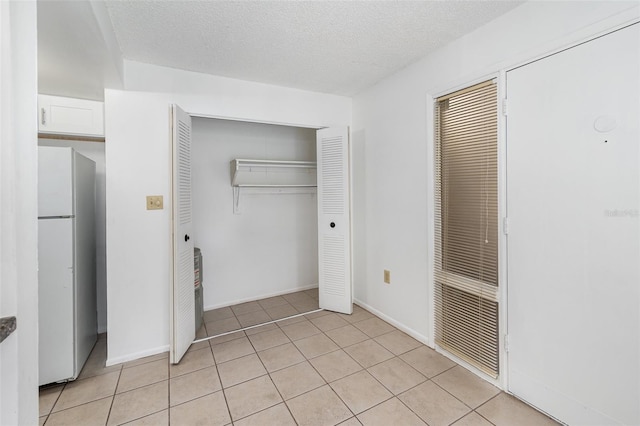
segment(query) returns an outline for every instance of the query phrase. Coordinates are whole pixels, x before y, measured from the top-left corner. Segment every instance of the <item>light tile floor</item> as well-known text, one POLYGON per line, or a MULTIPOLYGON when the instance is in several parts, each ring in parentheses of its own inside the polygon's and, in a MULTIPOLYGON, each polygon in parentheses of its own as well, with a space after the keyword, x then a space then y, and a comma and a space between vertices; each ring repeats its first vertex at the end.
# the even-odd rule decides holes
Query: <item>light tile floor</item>
MULTIPOLYGON (((179 365, 169 365, 167 352, 111 367, 105 367, 106 339, 101 336, 79 378, 75 382, 44 387, 40 391, 40 425, 230 425, 385 425, 551 425, 555 422, 493 386, 363 309, 355 305, 351 316, 322 311, 193 344, 179 365)), ((317 309, 317 290, 308 290, 206 312, 204 325, 198 332, 199 337, 217 334, 317 309)))

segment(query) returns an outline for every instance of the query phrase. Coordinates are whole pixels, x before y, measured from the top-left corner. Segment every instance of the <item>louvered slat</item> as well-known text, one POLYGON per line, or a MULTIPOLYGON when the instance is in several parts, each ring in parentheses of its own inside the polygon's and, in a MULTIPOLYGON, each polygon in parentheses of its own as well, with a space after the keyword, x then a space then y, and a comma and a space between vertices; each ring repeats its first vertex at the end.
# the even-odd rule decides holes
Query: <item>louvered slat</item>
POLYGON ((184 224, 191 223, 192 219, 191 214, 191 172, 190 133, 190 128, 187 123, 180 121, 177 123, 178 129, 178 162, 182 165, 178 169, 178 198, 180 224, 184 224))
POLYGON ((322 168, 323 195, 322 200, 322 206, 324 213, 341 215, 344 211, 344 184, 342 151, 340 146, 343 142, 341 138, 328 138, 323 141, 322 150, 322 157, 323 161, 322 168))
POLYGON ((340 296, 344 295, 346 290, 344 285, 346 270, 346 264, 345 242, 343 236, 339 235, 336 236, 328 235, 323 236, 323 262, 325 283, 324 292, 331 295, 340 296))

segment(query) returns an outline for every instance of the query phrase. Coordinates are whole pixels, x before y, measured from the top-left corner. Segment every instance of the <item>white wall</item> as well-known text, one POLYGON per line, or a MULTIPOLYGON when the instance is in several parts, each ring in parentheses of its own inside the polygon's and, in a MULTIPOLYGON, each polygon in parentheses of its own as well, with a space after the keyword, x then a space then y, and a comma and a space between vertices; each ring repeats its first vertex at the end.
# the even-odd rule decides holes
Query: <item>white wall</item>
POLYGON ((104 95, 104 87, 120 89, 123 87, 123 59, 105 3, 97 1, 43 1, 38 3, 38 77, 39 93, 76 98, 102 100, 104 95))
POLYGON ((99 142, 77 141, 52 139, 40 138, 37 145, 46 146, 71 147, 81 154, 92 160, 96 163, 96 246, 96 264, 97 306, 97 317, 98 333, 103 333, 107 331, 106 286, 106 245, 105 236, 106 220, 105 216, 106 212, 105 175, 105 143, 99 142))
POLYGON ((156 90, 177 90, 173 93, 147 93, 110 90, 105 91, 107 228, 107 281, 108 364, 112 364, 167 350, 169 339, 169 232, 170 228, 169 203, 170 190, 169 161, 169 104, 175 102, 191 113, 234 117, 240 119, 320 127, 335 124, 349 125, 351 121, 351 100, 347 98, 216 77, 146 65, 127 63, 125 67, 125 82, 129 88, 135 87, 150 91, 155 89, 149 82, 156 82, 156 90), (166 209, 157 211, 146 211, 145 195, 164 195, 166 209))
POLYGON ((355 290, 355 299, 377 311, 425 342, 429 340, 432 324, 429 298, 431 290, 429 239, 433 218, 430 194, 433 170, 431 156, 433 151, 432 128, 432 106, 427 103, 427 95, 437 95, 446 90, 455 89, 488 75, 580 40, 638 16, 638 2, 528 2, 482 27, 435 52, 421 61, 382 81, 354 98, 353 137, 354 144, 355 290), (391 285, 383 284, 383 269, 391 270, 391 285))
POLYGON ((164 92, 174 94, 175 100, 188 112, 204 116, 231 118, 248 121, 285 124, 302 127, 322 127, 343 125, 351 122, 351 99, 346 97, 319 93, 198 73, 125 60, 124 64, 125 82, 125 91, 164 92))
POLYGON ((32 425, 38 422, 38 309, 37 262, 37 27, 35 2, 0 2, 0 217, 0 317, 17 316, 17 330, 0 344, 0 425, 32 425))
POLYGON ((204 269, 204 307, 210 309, 297 290, 318 284, 317 207, 315 188, 307 189, 305 193, 291 193, 298 191, 268 188, 242 188, 240 198, 240 214, 234 214, 232 188, 230 184, 230 161, 234 158, 315 161, 315 130, 311 129, 203 118, 193 119, 192 150, 193 235, 196 246, 202 249, 204 269))
POLYGON ((105 90, 106 140, 105 148, 106 166, 106 203, 107 285, 108 365, 168 350, 169 337, 169 268, 170 237, 169 117, 169 96, 105 90), (165 210, 146 210, 146 195, 164 195, 165 210))

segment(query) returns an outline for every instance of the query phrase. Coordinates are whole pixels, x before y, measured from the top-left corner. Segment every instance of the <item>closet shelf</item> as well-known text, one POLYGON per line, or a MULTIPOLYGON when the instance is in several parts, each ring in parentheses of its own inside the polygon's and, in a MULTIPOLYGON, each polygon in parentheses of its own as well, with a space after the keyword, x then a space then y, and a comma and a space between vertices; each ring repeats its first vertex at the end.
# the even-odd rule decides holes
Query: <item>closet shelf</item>
POLYGON ((316 187, 316 162, 304 161, 263 160, 235 159, 231 161, 231 186, 235 187, 276 188, 293 188, 316 187))

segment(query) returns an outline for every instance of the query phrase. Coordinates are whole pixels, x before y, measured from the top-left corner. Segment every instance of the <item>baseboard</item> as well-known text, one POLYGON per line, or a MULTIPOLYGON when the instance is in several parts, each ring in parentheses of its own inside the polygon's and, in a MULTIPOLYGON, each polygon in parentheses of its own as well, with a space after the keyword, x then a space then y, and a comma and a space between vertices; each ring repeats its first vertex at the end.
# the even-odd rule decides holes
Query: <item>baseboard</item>
POLYGON ((354 299, 354 302, 359 306, 392 325, 415 339, 429 347, 433 349, 434 347, 429 341, 428 337, 423 335, 401 323, 369 305, 357 299, 354 299))
POLYGON ((139 359, 145 357, 162 353, 170 351, 169 345, 162 346, 138 352, 117 357, 113 358, 108 358, 106 361, 106 367, 122 363, 139 359))
POLYGON ((298 287, 294 288, 276 292, 253 296, 248 298, 234 300, 232 301, 224 302, 220 304, 205 306, 204 309, 206 311, 231 306, 242 303, 250 302, 267 298, 272 297, 303 291, 311 289, 318 288, 318 284, 307 285, 309 286, 298 287))

